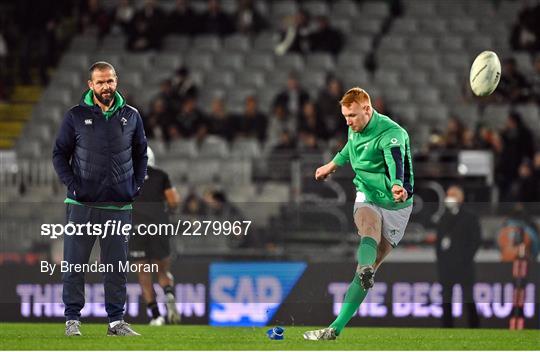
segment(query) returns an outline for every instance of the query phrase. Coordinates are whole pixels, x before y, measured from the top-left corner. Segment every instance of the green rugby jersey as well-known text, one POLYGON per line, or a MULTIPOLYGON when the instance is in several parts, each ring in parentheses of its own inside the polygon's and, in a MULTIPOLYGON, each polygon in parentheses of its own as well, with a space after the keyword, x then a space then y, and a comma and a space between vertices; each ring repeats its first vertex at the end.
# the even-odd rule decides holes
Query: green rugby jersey
POLYGON ((342 150, 336 154, 333 160, 339 167, 349 162, 356 175, 353 182, 357 190, 364 193, 366 197, 366 202, 372 203, 387 209, 400 209, 411 205, 413 201, 412 197, 414 184, 412 163, 408 133, 400 126, 388 117, 373 110, 372 118, 361 132, 355 132, 348 128, 348 141, 342 150), (396 203, 393 198, 391 190, 393 185, 400 185, 408 191, 408 199, 404 202, 396 203))

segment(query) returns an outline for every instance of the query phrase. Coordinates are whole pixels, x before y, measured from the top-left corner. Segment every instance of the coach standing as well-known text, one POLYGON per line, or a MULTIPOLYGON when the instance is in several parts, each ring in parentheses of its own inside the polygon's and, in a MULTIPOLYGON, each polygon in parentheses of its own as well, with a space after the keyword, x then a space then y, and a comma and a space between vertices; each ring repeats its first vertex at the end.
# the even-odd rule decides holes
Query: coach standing
POLYGON ((473 287, 475 280, 475 274, 474 257, 481 243, 481 226, 477 215, 465 209, 463 204, 465 198, 463 189, 457 185, 452 185, 447 190, 445 201, 445 212, 439 220, 436 227, 437 235, 436 243, 437 269, 440 282, 442 286, 442 307, 443 311, 442 320, 443 327, 449 328, 454 327, 452 307, 453 285, 460 284, 462 288, 462 302, 468 315, 469 328, 479 328, 479 320, 474 300, 473 287))
MULTIPOLYGON (((78 105, 71 108, 65 115, 57 137, 53 153, 53 164, 60 179, 67 187, 67 222, 77 224, 103 224, 114 221, 118 224, 131 224, 131 215, 132 203, 144 181, 147 163, 147 144, 141 117, 136 109, 126 104, 124 97, 117 90, 117 76, 113 66, 105 62, 97 62, 90 67, 88 84, 89 88, 78 105)), ((96 238, 100 238, 100 260, 102 264, 112 264, 114 271, 104 273, 105 307, 109 321, 107 335, 131 336, 138 335, 123 319, 126 291, 127 273, 119 271, 119 263, 127 262, 128 237, 119 235, 95 236, 86 233, 82 236, 64 236, 64 260, 72 264, 87 264, 96 238)), ((80 336, 80 312, 85 303, 84 282, 84 272, 66 272, 63 277, 63 301, 65 305, 66 329, 66 336, 80 336)))

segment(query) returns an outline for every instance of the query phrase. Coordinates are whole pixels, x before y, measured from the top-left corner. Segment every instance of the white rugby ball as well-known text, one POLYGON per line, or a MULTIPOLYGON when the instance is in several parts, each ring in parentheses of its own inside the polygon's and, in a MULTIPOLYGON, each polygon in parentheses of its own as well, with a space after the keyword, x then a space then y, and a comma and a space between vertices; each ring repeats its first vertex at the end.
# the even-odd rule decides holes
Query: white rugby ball
POLYGON ((492 51, 484 51, 477 56, 472 65, 470 72, 470 85, 474 94, 478 96, 486 96, 491 94, 497 87, 500 80, 501 72, 501 65, 498 57, 496 53, 492 51))

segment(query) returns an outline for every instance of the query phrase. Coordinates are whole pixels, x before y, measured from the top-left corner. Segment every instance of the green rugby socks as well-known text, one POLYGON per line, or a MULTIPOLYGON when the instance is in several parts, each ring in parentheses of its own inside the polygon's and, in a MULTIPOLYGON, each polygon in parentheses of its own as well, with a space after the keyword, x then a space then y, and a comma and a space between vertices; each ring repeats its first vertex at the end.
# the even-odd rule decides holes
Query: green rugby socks
POLYGON ((336 333, 338 336, 356 312, 366 296, 368 291, 364 290, 361 286, 359 276, 355 275, 353 280, 350 284, 347 291, 339 314, 335 321, 329 326, 336 329, 336 333))
MULTIPOLYGON (((336 329, 336 333, 338 336, 357 311, 360 305, 367 295, 368 291, 363 289, 360 282, 360 279, 356 273, 353 280, 350 284, 346 293, 339 315, 330 326, 331 327, 336 329)), ((371 237, 363 236, 357 251, 357 259, 360 266, 371 265, 375 263, 377 255, 377 242, 371 237)))
POLYGON ((375 263, 377 255, 377 244, 376 240, 367 236, 363 236, 357 251, 357 260, 360 266, 371 265, 375 263))

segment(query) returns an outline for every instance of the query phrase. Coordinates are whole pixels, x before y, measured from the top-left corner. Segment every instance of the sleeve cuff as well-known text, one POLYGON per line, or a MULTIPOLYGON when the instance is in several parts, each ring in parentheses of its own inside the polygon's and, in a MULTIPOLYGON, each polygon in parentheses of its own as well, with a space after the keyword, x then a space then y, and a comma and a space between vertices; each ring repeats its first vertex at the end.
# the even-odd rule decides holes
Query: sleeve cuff
POLYGON ((392 182, 392 186, 397 185, 401 187, 403 187, 403 182, 401 180, 397 179, 392 182))

